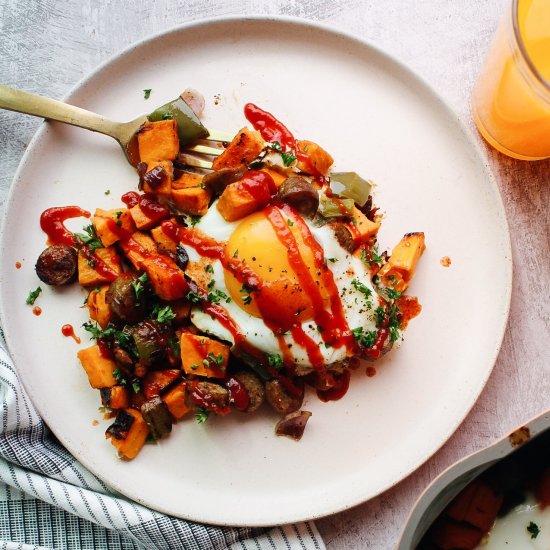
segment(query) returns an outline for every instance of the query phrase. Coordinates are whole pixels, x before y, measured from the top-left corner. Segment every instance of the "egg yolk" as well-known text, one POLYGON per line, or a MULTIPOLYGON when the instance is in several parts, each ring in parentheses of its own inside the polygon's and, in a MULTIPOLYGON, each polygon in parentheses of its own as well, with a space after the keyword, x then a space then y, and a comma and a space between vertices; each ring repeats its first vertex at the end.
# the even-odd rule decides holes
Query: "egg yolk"
POLYGON ((255 317, 262 317, 261 309, 277 310, 277 317, 284 319, 294 319, 304 322, 314 317, 314 299, 322 299, 323 309, 329 309, 331 301, 330 294, 323 284, 320 271, 315 264, 313 253, 304 240, 299 224, 281 212, 287 220, 288 227, 296 244, 303 262, 319 290, 318 297, 309 296, 304 290, 300 277, 292 267, 289 261, 287 248, 280 240, 274 227, 263 210, 244 218, 233 232, 227 244, 226 254, 230 257, 237 258, 248 266, 262 282, 262 289, 257 292, 252 292, 231 273, 225 270, 225 282, 232 299, 244 310, 255 317))

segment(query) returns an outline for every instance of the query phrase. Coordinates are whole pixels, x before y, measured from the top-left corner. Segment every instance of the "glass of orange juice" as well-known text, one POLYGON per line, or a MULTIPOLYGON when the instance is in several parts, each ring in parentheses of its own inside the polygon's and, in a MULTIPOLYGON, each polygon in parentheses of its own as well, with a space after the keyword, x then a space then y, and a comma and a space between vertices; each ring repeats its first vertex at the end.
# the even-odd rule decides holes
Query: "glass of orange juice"
POLYGON ((525 160, 538 160, 550 158, 550 0, 513 0, 510 8, 503 18, 495 36, 473 93, 473 114, 479 133, 495 148, 508 156, 525 160))

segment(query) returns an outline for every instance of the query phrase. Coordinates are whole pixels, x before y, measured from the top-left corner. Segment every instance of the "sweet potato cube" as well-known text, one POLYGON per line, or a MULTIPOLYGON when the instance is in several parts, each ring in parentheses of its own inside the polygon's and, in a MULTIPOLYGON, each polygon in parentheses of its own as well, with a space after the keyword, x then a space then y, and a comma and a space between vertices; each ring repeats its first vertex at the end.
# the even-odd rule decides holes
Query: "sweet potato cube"
POLYGON ((154 291, 160 299, 168 301, 176 300, 185 296, 188 290, 188 285, 185 279, 183 271, 168 256, 160 255, 145 257, 141 262, 141 267, 147 274, 154 291))
POLYGON ((296 148, 307 156, 304 160, 299 158, 297 167, 304 172, 314 175, 319 174, 326 175, 333 163, 333 159, 330 154, 317 144, 313 142, 305 140, 296 141, 296 148))
POLYGON ((129 389, 121 385, 117 385, 107 388, 100 388, 100 395, 103 406, 107 407, 114 410, 126 408, 130 405, 129 389))
POLYGON ((213 161, 213 169, 218 170, 222 168, 236 168, 243 164, 247 165, 258 157, 264 146, 264 141, 259 132, 250 130, 245 127, 238 132, 232 141, 222 154, 213 161))
POLYGON ((465 550, 470 550, 476 548, 485 534, 479 529, 465 523, 458 523, 446 518, 441 518, 434 527, 430 539, 442 550, 454 550, 458 549, 465 550))
POLYGON ((107 247, 111 245, 135 231, 135 226, 128 209, 124 208, 109 210, 104 210, 97 208, 92 219, 92 223, 98 236, 102 242, 103 246, 107 247))
POLYGON ((78 254, 78 281, 81 286, 96 286, 111 282, 122 273, 120 259, 116 251, 112 246, 105 248, 99 248, 91 252, 81 249, 78 254))
POLYGON ((180 344, 182 365, 182 369, 188 374, 195 374, 201 376, 216 378, 224 378, 229 358, 230 350, 229 346, 207 337, 199 335, 195 335, 187 332, 182 332, 180 339, 180 344))
POLYGON ((180 369, 167 369, 155 371, 150 371, 143 380, 142 386, 146 399, 149 400, 160 395, 177 380, 182 378, 182 373, 180 369))
POLYGON ((160 199, 169 199, 171 195, 171 187, 173 179, 173 174, 174 170, 172 161, 152 161, 147 164, 147 171, 144 178, 142 180, 142 190, 146 193, 152 193, 160 199))
POLYGON ((157 250, 156 243, 148 234, 138 231, 137 231, 132 234, 131 238, 120 242, 120 246, 126 257, 138 271, 142 269, 141 265, 145 257, 146 257, 152 254, 156 254, 157 250))
POLYGON ((105 435, 111 442, 118 452, 119 457, 128 460, 135 458, 145 443, 149 433, 149 429, 140 412, 134 409, 128 408, 119 411, 114 423, 108 428, 105 435))
POLYGON ((418 261, 425 249, 424 233, 420 232, 406 234, 396 246, 393 250, 388 262, 383 266, 378 273, 379 276, 386 285, 394 288, 400 292, 404 291, 407 287, 416 269, 418 261))
POLYGON ((112 319, 112 313, 110 305, 107 303, 105 298, 107 290, 109 289, 109 285, 102 285, 101 287, 94 289, 89 293, 86 304, 89 310, 90 318, 98 323, 102 329, 105 329, 112 319))
POLYGON ((284 174, 274 169, 268 168, 262 168, 260 171, 264 172, 271 176, 274 182, 276 187, 279 188, 284 181, 288 178, 288 174, 284 174))
MULTIPOLYGON (((152 213, 143 209, 141 204, 138 203, 130 209, 131 216, 138 230, 143 231, 148 230, 157 225, 169 216, 169 212, 167 208, 159 204, 152 213)), ((156 201, 153 201, 156 207, 156 201)))
POLYGON ((146 122, 137 134, 140 160, 147 163, 159 161, 172 161, 176 158, 179 151, 179 139, 177 131, 177 121, 173 119, 152 122, 146 122))
POLYGON ((77 355, 85 371, 88 376, 89 382, 92 387, 97 389, 102 388, 111 387, 118 384, 112 372, 118 367, 113 359, 104 356, 98 344, 93 346, 79 350, 77 355))
POLYGON ((362 242, 368 241, 372 236, 376 235, 380 227, 380 223, 371 221, 360 211, 354 206, 353 219, 353 223, 346 224, 353 239, 355 245, 358 246, 362 242))
POLYGON ((479 528, 485 533, 490 530, 495 520, 503 501, 503 496, 496 493, 492 487, 483 481, 478 481, 475 485, 475 492, 464 516, 464 521, 479 528))
POLYGON ((187 391, 185 382, 181 382, 161 397, 165 403, 169 411, 176 420, 178 420, 182 418, 192 410, 187 403, 187 391))
POLYGON ((178 242, 174 240, 163 230, 162 226, 158 226, 151 229, 150 233, 153 239, 157 245, 157 249, 161 250, 163 249, 168 251, 175 252, 178 242))
POLYGON ((187 187, 189 188, 177 189, 172 189, 171 196, 172 196, 172 200, 178 210, 182 213, 197 216, 202 216, 206 214, 211 198, 211 191, 201 187, 187 187))
POLYGON ((201 187, 203 177, 202 175, 188 172, 183 172, 180 177, 172 181, 172 189, 183 189, 188 188, 201 187))
POLYGON ((229 222, 238 220, 254 212, 264 206, 258 203, 254 196, 238 181, 228 185, 223 192, 217 203, 217 208, 224 219, 229 222))

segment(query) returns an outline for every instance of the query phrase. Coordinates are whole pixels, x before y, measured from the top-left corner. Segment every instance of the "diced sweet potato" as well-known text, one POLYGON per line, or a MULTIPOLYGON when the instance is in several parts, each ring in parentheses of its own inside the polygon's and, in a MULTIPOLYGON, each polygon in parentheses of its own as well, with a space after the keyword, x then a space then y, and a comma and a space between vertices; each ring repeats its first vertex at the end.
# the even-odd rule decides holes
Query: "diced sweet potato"
POLYGON ((120 458, 130 460, 135 458, 145 443, 149 433, 149 429, 140 412, 134 409, 127 408, 119 411, 115 421, 106 431, 106 438, 110 438, 111 442, 118 452, 120 458))
POLYGON ((420 232, 406 234, 396 246, 393 250, 388 262, 381 268, 378 274, 385 285, 391 287, 400 292, 404 291, 407 287, 416 269, 418 261, 425 249, 424 233, 420 232))
POLYGON ((284 181, 288 178, 288 174, 284 174, 276 170, 269 168, 262 168, 260 171, 264 172, 271 176, 274 182, 276 187, 279 188, 284 181))
POLYGON ((172 189, 172 200, 178 210, 183 213, 195 216, 202 216, 206 214, 211 198, 211 191, 200 187, 188 187, 190 188, 178 189, 172 189))
POLYGON ((96 389, 110 387, 118 384, 112 372, 118 367, 113 359, 103 355, 98 344, 93 346, 79 350, 77 355, 88 377, 91 386, 96 389))
POLYGON ((204 336, 183 332, 180 339, 180 344, 182 365, 182 369, 188 374, 195 374, 201 376, 217 378, 223 378, 228 364, 230 350, 228 346, 210 338, 204 336))
POLYGON ((475 491, 464 516, 464 521, 478 528, 485 533, 490 530, 495 520, 503 501, 503 496, 496 493, 490 485, 480 480, 475 483, 475 491))
POLYGON ((158 255, 146 257, 141 261, 141 267, 147 274, 154 291, 160 299, 168 301, 176 300, 185 296, 188 290, 188 285, 185 279, 183 271, 168 256, 158 255))
POLYGON ((142 203, 138 203, 130 209, 131 216, 138 230, 143 231, 148 230, 158 225, 158 224, 169 216, 169 212, 167 208, 159 204, 154 200, 150 202, 156 207, 153 209, 145 209, 142 207, 142 203))
POLYGON ((99 248, 91 252, 81 249, 78 254, 78 281, 81 286, 98 286, 112 281, 122 273, 120 259, 116 251, 112 246, 105 248, 99 248))
POLYGON ((179 189, 199 187, 201 186, 203 177, 202 175, 188 172, 183 172, 179 178, 175 179, 172 183, 172 189, 179 189))
POLYGON ((296 142, 297 149, 306 155, 305 160, 299 157, 297 167, 304 172, 314 175, 321 174, 326 175, 333 163, 333 159, 330 154, 317 144, 313 142, 305 140, 301 140, 296 142))
POLYGON ((157 249, 162 249, 170 251, 175 253, 178 242, 174 240, 163 230, 161 226, 153 227, 150 232, 152 237, 157 245, 157 249))
POLYGON ((478 546, 484 534, 480 529, 465 523, 459 523, 447 518, 440 518, 434 527, 430 537, 435 544, 442 550, 454 550, 458 549, 465 550, 471 550, 478 546))
POLYGON ((152 122, 146 122, 138 133, 138 142, 140 161, 148 163, 159 161, 173 161, 176 157, 179 151, 179 139, 177 131, 177 122, 173 119, 152 122))
POLYGON ((103 406, 107 407, 114 410, 126 408, 130 406, 129 390, 124 386, 120 385, 116 385, 109 388, 101 388, 100 393, 103 406))
POLYGON ((167 406, 169 411, 176 420, 178 420, 182 418, 192 410, 187 403, 187 391, 185 382, 181 382, 161 397, 167 406))
POLYGON ((125 256, 137 270, 142 269, 141 265, 145 257, 157 253, 157 249, 155 241, 147 234, 139 231, 137 231, 132 234, 131 238, 120 242, 120 246, 125 256))
POLYGON ((217 208, 224 219, 229 222, 238 220, 254 212, 262 207, 255 198, 245 187, 238 181, 228 185, 223 192, 217 203, 217 208))
POLYGON ((353 222, 347 223, 346 226, 349 230, 355 246, 359 246, 360 243, 368 241, 372 236, 376 235, 380 227, 380 223, 371 221, 360 211, 354 206, 353 218, 353 222))
POLYGON ((181 370, 177 369, 163 369, 165 370, 152 371, 147 374, 143 380, 142 386, 146 399, 149 400, 156 396, 161 395, 166 388, 167 388, 177 380, 182 378, 181 370))
POLYGON ((102 242, 103 246, 107 247, 111 245, 135 231, 135 226, 128 209, 124 208, 109 210, 104 210, 97 208, 92 219, 92 223, 98 236, 102 242))
POLYGON ((106 293, 109 288, 109 285, 104 285, 96 289, 93 289, 88 296, 86 304, 89 310, 89 314, 91 319, 96 321, 102 329, 105 329, 112 319, 112 313, 110 305, 106 302, 105 297, 106 293))
POLYGON ((264 141, 259 132, 250 130, 245 127, 239 131, 224 152, 213 161, 213 169, 218 170, 222 168, 233 168, 238 167, 243 164, 248 164, 258 157, 264 146, 264 141))
POLYGON ((171 189, 174 170, 172 161, 154 161, 147 164, 147 171, 144 178, 142 180, 142 188, 145 193, 151 193, 158 197, 161 201, 169 199, 171 196, 171 189))

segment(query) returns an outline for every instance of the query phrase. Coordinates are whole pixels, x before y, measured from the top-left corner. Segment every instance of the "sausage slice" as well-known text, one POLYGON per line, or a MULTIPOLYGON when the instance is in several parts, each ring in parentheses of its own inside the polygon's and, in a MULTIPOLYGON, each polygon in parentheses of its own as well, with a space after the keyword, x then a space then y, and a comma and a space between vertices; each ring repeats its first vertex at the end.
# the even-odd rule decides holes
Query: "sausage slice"
POLYGON ((38 277, 45 283, 49 285, 58 286, 69 284, 76 279, 77 271, 77 254, 74 248, 64 244, 57 244, 50 246, 41 253, 36 263, 35 268, 38 277))

